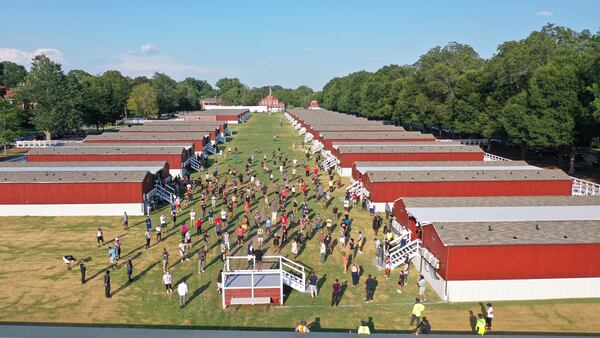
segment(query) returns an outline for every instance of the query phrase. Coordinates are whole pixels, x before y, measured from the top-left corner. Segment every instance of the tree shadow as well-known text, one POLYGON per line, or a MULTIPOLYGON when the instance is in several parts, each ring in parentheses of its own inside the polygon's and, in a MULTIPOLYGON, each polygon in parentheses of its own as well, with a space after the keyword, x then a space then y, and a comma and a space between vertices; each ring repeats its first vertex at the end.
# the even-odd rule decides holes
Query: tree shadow
POLYGON ((194 291, 186 302, 184 306, 185 307, 190 303, 197 297, 203 293, 204 291, 208 289, 211 284, 210 280, 209 282, 200 287, 195 290, 194 291))
POLYGON ((126 283, 122 285, 111 293, 111 296, 113 296, 120 292, 143 277, 149 271, 157 265, 160 264, 158 260, 147 267, 134 277, 131 281, 127 281, 126 283))

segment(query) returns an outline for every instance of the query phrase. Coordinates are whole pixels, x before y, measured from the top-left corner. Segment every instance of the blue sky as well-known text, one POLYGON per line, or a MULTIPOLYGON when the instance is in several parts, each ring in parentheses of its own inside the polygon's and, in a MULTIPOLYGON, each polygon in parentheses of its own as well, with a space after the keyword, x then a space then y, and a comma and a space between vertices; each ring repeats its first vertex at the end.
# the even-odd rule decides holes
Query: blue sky
POLYGON ((348 0, 212 1, 90 0, 82 1, 18 0, 3 3, 0 24, 0 60, 10 60, 26 65, 35 53, 44 53, 63 64, 64 69, 83 69, 95 75, 112 68, 130 76, 150 75, 155 71, 164 72, 179 80, 191 76, 213 82, 222 77, 236 77, 251 86, 278 84, 288 87, 307 85, 319 91, 329 79, 363 69, 373 71, 387 64, 411 64, 432 47, 454 41, 471 44, 482 57, 491 57, 499 43, 507 40, 520 39, 549 22, 570 27, 578 31, 586 28, 596 33, 600 28, 600 1, 563 0, 439 1, 358 1, 348 0))

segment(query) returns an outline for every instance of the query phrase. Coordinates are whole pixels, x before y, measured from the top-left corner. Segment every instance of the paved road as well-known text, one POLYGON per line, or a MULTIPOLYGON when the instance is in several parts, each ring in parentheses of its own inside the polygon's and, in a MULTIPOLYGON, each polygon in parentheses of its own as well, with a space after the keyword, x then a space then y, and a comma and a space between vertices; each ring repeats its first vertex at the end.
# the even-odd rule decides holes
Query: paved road
MULTIPOLYGON (((282 331, 249 331, 227 330, 173 329, 146 328, 103 327, 85 326, 33 325, 20 325, 0 324, 0 338, 20 338, 31 337, 54 338, 78 338, 82 337, 91 338, 285 338, 290 337, 297 338, 301 336, 291 331, 286 332, 282 331)), ((357 334, 334 332, 321 332, 304 335, 308 338, 336 338, 357 336, 357 334)), ((399 334, 381 333, 379 334, 373 334, 369 337, 389 338, 394 337, 414 337, 414 335, 406 334, 399 334)), ((438 337, 472 337, 475 335, 434 335, 438 337)), ((493 335, 497 337, 533 337, 531 336, 507 335, 493 335)), ((565 337, 562 336, 536 335, 542 337, 565 337)))

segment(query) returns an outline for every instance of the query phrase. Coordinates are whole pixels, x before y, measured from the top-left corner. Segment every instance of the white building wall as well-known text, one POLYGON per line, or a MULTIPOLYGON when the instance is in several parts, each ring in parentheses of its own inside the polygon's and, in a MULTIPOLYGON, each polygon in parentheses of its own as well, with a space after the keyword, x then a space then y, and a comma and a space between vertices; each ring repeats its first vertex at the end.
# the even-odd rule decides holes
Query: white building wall
POLYGON ((351 177, 352 172, 352 168, 350 167, 338 167, 340 166, 336 167, 336 170, 341 177, 351 177))
POLYGON ((489 280, 467 281, 448 281, 448 300, 454 302, 481 301, 527 300, 544 299, 585 298, 595 298, 600 297, 600 278, 558 278, 554 279, 530 279, 508 280, 489 280))
POLYGON ((427 292, 434 292, 443 300, 453 302, 498 301, 517 300, 532 300, 578 298, 600 298, 600 278, 560 278, 536 279, 490 280, 479 280, 451 281, 447 282, 424 260, 421 266, 421 256, 417 256, 412 259, 412 263, 423 276, 427 282, 427 292))
POLYGON ((0 216, 119 216, 126 212, 131 216, 139 216, 144 215, 143 209, 144 207, 143 203, 107 203, 105 204, 30 204, 8 205, 0 205, 0 216))

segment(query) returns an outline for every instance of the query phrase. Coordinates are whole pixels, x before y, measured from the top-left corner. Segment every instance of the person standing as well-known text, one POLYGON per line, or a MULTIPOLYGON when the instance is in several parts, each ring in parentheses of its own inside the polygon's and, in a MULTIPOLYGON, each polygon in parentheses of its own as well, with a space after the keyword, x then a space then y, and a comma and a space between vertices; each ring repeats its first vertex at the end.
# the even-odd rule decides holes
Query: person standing
POLYGON ((115 250, 111 247, 110 246, 108 251, 109 257, 109 262, 111 266, 112 269, 115 269, 116 267, 116 250, 115 250))
POLYGON ((181 309, 186 304, 186 300, 188 292, 188 287, 184 280, 182 280, 182 281, 178 286, 177 291, 178 289, 179 299, 179 305, 181 309))
POLYGON ((332 293, 331 306, 338 306, 341 300, 341 284, 340 284, 338 279, 335 279, 335 280, 332 286, 332 293))
POLYGON ((198 256, 198 273, 206 272, 205 271, 205 267, 206 253, 203 248, 199 248, 197 252, 198 256))
POLYGON ((144 236, 145 238, 145 249, 149 249, 150 248, 151 234, 149 229, 148 228, 145 232, 144 236))
POLYGON ((164 272, 163 277, 163 283, 164 283, 167 294, 168 294, 172 293, 173 289, 172 288, 172 276, 168 270, 164 272))
POLYGON ((422 302, 426 302, 425 294, 426 286, 426 282, 423 275, 420 275, 420 278, 417 284, 419 291, 418 295, 422 302))
POLYGON ((343 271, 345 273, 347 273, 348 264, 349 262, 349 258, 345 251, 343 252, 342 253, 343 271))
POLYGON ((355 286, 359 283, 359 269, 357 265, 353 263, 352 264, 350 269, 351 273, 352 281, 352 285, 355 286))
POLYGON ((373 296, 375 289, 375 280, 373 279, 371 274, 370 273, 365 281, 365 288, 366 292, 365 303, 368 302, 372 302, 373 300, 373 296))
POLYGON ((107 298, 111 298, 111 288, 110 271, 108 270, 106 270, 104 278, 105 297, 107 298))
POLYGON ((79 263, 79 265, 81 276, 81 285, 86 284, 86 263, 84 259, 81 259, 79 263))
POLYGON ((422 301, 418 298, 415 299, 415 304, 413 305, 411 321, 410 320, 410 325, 412 326, 416 324, 417 327, 420 323, 422 314, 425 309, 425 306, 420 302, 422 301))
POLYGON ((131 282, 132 280, 133 269, 133 265, 131 257, 129 257, 127 261, 127 268, 128 282, 131 282))
POLYGON ((309 292, 312 298, 314 298, 318 293, 317 286, 318 278, 314 272, 313 271, 309 277, 309 282, 308 289, 309 287, 309 292))
POLYGON ((325 242, 324 241, 320 243, 320 254, 321 262, 324 263, 325 263, 326 259, 327 249, 325 242))
POLYGON ((98 247, 100 247, 104 245, 104 240, 103 231, 100 225, 97 230, 97 239, 98 247))
POLYGON ((486 329, 487 331, 491 331, 492 329, 492 323, 494 316, 493 308, 491 303, 487 303, 486 316, 485 321, 486 319, 486 329))
POLYGON ((122 222, 124 229, 124 230, 128 229, 128 216, 126 212, 124 212, 122 216, 122 222))
POLYGON ((163 248, 162 256, 163 270, 165 272, 169 271, 168 270, 169 253, 168 252, 166 248, 163 248))
POLYGON ((431 326, 428 320, 425 316, 423 316, 421 322, 417 327, 415 333, 415 335, 422 334, 430 334, 431 332, 431 326))
POLYGON ((480 335, 484 335, 486 331, 486 322, 483 315, 482 313, 478 314, 478 319, 476 323, 475 330, 476 333, 480 335))
POLYGON ((300 333, 298 334, 303 334, 310 333, 310 331, 307 325, 306 321, 301 321, 299 325, 295 328, 295 332, 300 333))
POLYGON ((362 335, 370 335, 371 333, 370 329, 366 322, 365 321, 361 321, 361 325, 358 327, 357 334, 362 335))

